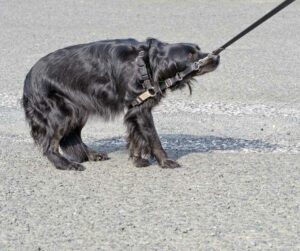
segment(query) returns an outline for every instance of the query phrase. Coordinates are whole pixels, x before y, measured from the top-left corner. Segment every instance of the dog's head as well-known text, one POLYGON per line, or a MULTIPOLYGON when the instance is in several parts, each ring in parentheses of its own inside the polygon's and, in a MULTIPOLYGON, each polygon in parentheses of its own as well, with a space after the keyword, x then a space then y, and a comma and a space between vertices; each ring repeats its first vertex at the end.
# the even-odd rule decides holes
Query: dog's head
MULTIPOLYGON (((192 64, 206 57, 208 54, 201 51, 200 47, 198 45, 190 43, 180 43, 170 44, 161 42, 155 39, 151 39, 150 44, 149 56, 149 60, 150 66, 152 70, 154 80, 157 81, 164 80, 171 77, 175 76, 179 72, 183 71, 192 64)), ((193 72, 184 78, 176 87, 181 87, 185 84, 190 82, 194 77, 213 71, 218 67, 220 60, 220 56, 211 56, 208 61, 208 63, 197 71, 193 72)))

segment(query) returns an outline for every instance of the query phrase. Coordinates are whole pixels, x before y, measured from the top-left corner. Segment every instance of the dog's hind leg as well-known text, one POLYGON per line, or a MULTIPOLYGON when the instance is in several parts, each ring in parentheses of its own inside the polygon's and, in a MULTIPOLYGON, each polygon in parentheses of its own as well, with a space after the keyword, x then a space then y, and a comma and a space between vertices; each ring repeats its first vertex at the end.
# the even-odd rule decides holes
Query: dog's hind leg
POLYGON ((49 160, 57 169, 66 170, 76 170, 81 171, 85 169, 81 164, 70 161, 59 153, 59 143, 68 127, 70 121, 70 117, 66 116, 66 112, 61 111, 53 100, 49 100, 38 96, 34 97, 30 96, 31 97, 23 96, 23 104, 25 111, 25 115, 31 129, 31 134, 36 144, 42 147, 43 153, 49 160))
POLYGON ((57 123, 57 124, 54 128, 54 126, 47 130, 45 135, 41 136, 42 140, 42 146, 44 154, 53 164, 57 169, 64 170, 74 170, 81 171, 85 170, 84 166, 81 165, 75 161, 66 158, 60 154, 59 149, 59 143, 63 136, 63 132, 66 130, 66 126, 63 125, 68 123, 65 120, 65 124, 62 120, 61 123, 57 123))
POLYGON ((63 127, 57 127, 56 130, 52 130, 49 128, 44 127, 43 123, 37 123, 34 119, 29 122, 32 129, 32 135, 36 143, 42 147, 43 153, 48 159, 57 169, 64 170, 72 170, 83 171, 85 168, 81 165, 70 160, 66 158, 59 153, 59 142, 62 136, 61 133, 63 131, 63 127))
POLYGON ((99 161, 108 159, 108 157, 106 153, 102 152, 97 152, 89 148, 84 144, 82 140, 81 135, 82 126, 80 126, 75 129, 74 129, 63 136, 62 140, 60 142, 60 147, 68 159, 81 163, 81 162, 90 161, 99 161))
POLYGON ((65 135, 64 135, 59 143, 60 147, 61 148, 63 152, 65 157, 73 161, 81 163, 81 162, 88 161, 88 153, 86 148, 82 141, 81 136, 81 128, 77 128, 69 132, 65 135))
POLYGON ((58 141, 52 142, 54 141, 52 141, 49 147, 49 148, 44 154, 49 160, 49 161, 53 163, 56 168, 62 170, 72 170, 81 171, 85 170, 84 166, 78 163, 76 163, 66 158, 59 153, 58 146, 58 141))

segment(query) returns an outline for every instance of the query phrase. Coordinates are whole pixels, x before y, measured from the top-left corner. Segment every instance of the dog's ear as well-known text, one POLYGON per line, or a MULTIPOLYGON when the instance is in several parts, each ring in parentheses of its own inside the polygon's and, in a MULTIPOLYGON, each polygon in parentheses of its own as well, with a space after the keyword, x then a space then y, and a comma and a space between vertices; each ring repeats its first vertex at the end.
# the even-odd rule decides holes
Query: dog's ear
POLYGON ((164 43, 159 40, 155 38, 147 38, 146 41, 147 44, 149 49, 153 46, 154 47, 158 47, 164 45, 162 44, 167 44, 165 43, 164 43))
POLYGON ((145 55, 146 54, 144 59, 147 61, 149 56, 150 49, 154 48, 158 48, 167 43, 164 43, 162 42, 157 39, 153 38, 147 38, 145 42, 141 43, 140 44, 137 48, 139 49, 137 50, 141 50, 145 51, 145 55))
POLYGON ((149 49, 148 54, 149 65, 151 69, 154 82, 158 82, 159 80, 168 78, 175 75, 176 73, 176 62, 167 56, 167 49, 166 47, 168 44, 155 39, 150 38, 146 40, 152 43, 148 44, 150 45, 149 49))

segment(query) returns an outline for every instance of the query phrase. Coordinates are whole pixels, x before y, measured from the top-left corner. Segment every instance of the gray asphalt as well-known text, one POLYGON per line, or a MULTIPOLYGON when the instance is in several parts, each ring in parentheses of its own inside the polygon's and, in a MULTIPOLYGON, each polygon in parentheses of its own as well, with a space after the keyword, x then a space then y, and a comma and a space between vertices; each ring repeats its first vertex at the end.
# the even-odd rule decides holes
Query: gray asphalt
POLYGON ((195 83, 193 95, 189 97, 188 90, 170 94, 154 112, 157 129, 164 145, 170 156, 178 161, 184 167, 174 170, 165 170, 158 167, 155 162, 149 168, 136 169, 128 159, 124 138, 125 129, 120 118, 105 124, 101 119, 91 118, 83 133, 85 142, 95 149, 108 151, 111 159, 101 163, 87 163, 85 172, 65 172, 54 169, 33 144, 20 105, 24 77, 32 65, 42 56, 52 51, 69 45, 110 38, 133 37, 143 41, 148 36, 171 42, 181 42, 185 41, 198 43, 204 51, 211 51, 264 14, 279 2, 274 0, 226 1, 160 1, 156 0, 140 1, 73 1, 69 0, 37 1, 0 0, 0 250, 300 250, 300 171, 300 65, 299 52, 300 28, 299 17, 300 5, 298 1, 221 54, 222 63, 217 71, 202 77, 195 83))

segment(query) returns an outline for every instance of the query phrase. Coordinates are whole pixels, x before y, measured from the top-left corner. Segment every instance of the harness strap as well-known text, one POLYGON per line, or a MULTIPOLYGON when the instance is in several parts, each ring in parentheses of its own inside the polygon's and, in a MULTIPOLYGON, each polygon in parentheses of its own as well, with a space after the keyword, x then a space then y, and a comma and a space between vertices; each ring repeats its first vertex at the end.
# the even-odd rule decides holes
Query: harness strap
MULTIPOLYGON (((142 76, 143 86, 146 91, 139 95, 131 104, 132 107, 138 105, 142 103, 149 98, 156 96, 156 92, 153 85, 152 84, 151 77, 149 76, 147 68, 143 59, 144 55, 144 51, 140 51, 136 60, 139 68, 139 72, 142 76)), ((199 71, 200 68, 211 62, 211 60, 216 56, 213 54, 209 54, 208 56, 193 63, 187 67, 184 71, 178 72, 177 72, 175 76, 159 82, 159 86, 160 90, 164 90, 169 88, 175 85, 179 82, 183 80, 184 78, 190 74, 195 71, 199 71)))
POLYGON ((191 73, 195 71, 199 70, 200 67, 199 66, 198 62, 196 62, 192 64, 183 71, 176 73, 176 75, 174 77, 166 79, 166 80, 160 82, 160 89, 163 90, 164 90, 173 86, 177 83, 181 81, 185 77, 191 73))
POLYGON ((144 51, 140 51, 137 58, 136 59, 138 67, 138 72, 140 73, 141 79, 142 84, 145 89, 153 89, 153 87, 151 83, 147 68, 143 58, 144 58, 145 53, 144 51))
MULTIPOLYGON (((139 67, 139 71, 142 77, 143 85, 146 90, 146 91, 141 94, 131 103, 131 107, 133 107, 139 105, 148 99, 155 96, 156 94, 148 73, 146 66, 143 59, 144 55, 144 51, 140 51, 138 56, 137 58, 137 62, 139 67)), ((177 83, 181 81, 185 77, 191 73, 200 69, 201 66, 208 63, 200 60, 196 62, 195 62, 189 66, 183 71, 179 72, 177 72, 175 76, 167 79, 163 81, 159 82, 159 86, 160 90, 164 90, 173 86, 177 83)))

